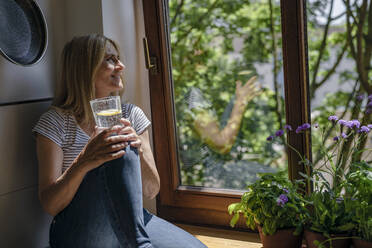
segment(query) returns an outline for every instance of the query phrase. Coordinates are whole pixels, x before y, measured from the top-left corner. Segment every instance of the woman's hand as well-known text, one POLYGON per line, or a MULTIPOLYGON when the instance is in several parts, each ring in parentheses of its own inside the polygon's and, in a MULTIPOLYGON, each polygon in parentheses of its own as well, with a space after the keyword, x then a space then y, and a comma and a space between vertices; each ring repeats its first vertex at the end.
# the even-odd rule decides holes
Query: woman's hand
POLYGON ((103 128, 95 127, 95 130, 90 140, 76 159, 79 164, 83 165, 88 171, 93 169, 99 166, 108 161, 116 159, 124 155, 125 153, 124 148, 128 145, 127 138, 122 135, 114 135, 120 133, 121 127, 119 126, 115 126, 111 128, 103 128))
POLYGON ((120 120, 123 125, 121 129, 118 134, 119 135, 124 135, 126 138, 126 142, 127 140, 130 145, 131 146, 136 147, 141 153, 141 147, 142 143, 140 138, 139 137, 139 136, 131 125, 130 121, 126 119, 122 118, 120 120))
POLYGON ((239 81, 236 82, 236 89, 235 93, 236 97, 236 101, 237 101, 244 104, 245 105, 249 103, 252 99, 261 93, 261 90, 255 85, 257 76, 253 76, 255 77, 250 78, 244 85, 239 81))

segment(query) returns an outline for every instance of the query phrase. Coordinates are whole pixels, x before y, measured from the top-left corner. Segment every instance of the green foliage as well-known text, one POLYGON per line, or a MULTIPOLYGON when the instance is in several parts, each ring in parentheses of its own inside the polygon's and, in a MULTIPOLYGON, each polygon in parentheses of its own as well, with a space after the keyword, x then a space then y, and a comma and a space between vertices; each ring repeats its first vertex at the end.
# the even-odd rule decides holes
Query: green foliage
POLYGON ((351 221, 352 220, 352 216, 351 212, 347 211, 346 206, 351 199, 349 198, 337 198, 333 191, 314 191, 309 197, 309 201, 311 201, 311 212, 310 217, 308 221, 311 230, 321 233, 326 237, 330 237, 330 234, 345 233, 351 232, 355 226, 351 221))
POLYGON ((365 240, 372 242, 372 166, 365 162, 359 162, 352 165, 349 171, 346 176, 345 188, 346 194, 353 200, 348 203, 348 209, 352 214, 352 219, 356 226, 355 235, 365 240))
POLYGON ((372 241, 372 166, 365 162, 357 162, 352 164, 343 182, 343 189, 346 191, 342 198, 339 198, 334 201, 334 197, 326 191, 320 192, 318 191, 313 193, 311 197, 314 200, 313 205, 318 207, 314 207, 313 214, 310 219, 315 224, 310 228, 314 231, 323 233, 328 239, 322 242, 316 240, 314 243, 317 247, 322 248, 329 247, 328 243, 340 239, 348 238, 351 233, 353 238, 360 238, 367 241, 372 241), (329 234, 344 233, 344 237, 334 237, 329 234), (326 227, 329 222, 332 228, 326 227), (317 221, 313 219, 317 217, 317 221))
MULTIPOLYGON (((244 81, 248 79, 248 75, 242 75, 238 72, 249 70, 256 74, 257 63, 272 63, 273 54, 277 53, 278 61, 282 57, 280 53, 281 41, 280 4, 278 0, 273 0, 273 21, 271 23, 269 2, 265 0, 242 1, 228 0, 208 0, 202 1, 182 0, 169 0, 172 61, 172 72, 174 87, 174 98, 178 132, 182 183, 194 185, 205 185, 204 171, 208 168, 203 161, 189 159, 196 156, 189 147, 203 148, 203 144, 193 130, 193 122, 187 115, 188 104, 185 98, 191 87, 197 87, 212 105, 217 119, 224 119, 227 106, 234 101, 235 82, 239 80, 244 81), (272 50, 272 41, 271 26, 274 30, 277 51, 272 50), (236 52, 236 39, 242 44, 241 50, 236 52)), ((307 2, 309 65, 310 96, 312 100, 318 93, 319 88, 341 89, 332 96, 327 96, 322 107, 315 109, 313 122, 326 123, 328 114, 343 111, 348 115, 359 110, 353 105, 348 105, 348 96, 351 86, 358 94, 366 91, 360 84, 360 76, 356 68, 355 58, 351 56, 350 47, 346 45, 347 29, 345 24, 339 22, 347 13, 327 20, 330 8, 331 0, 313 0, 307 2), (336 62, 339 55, 349 64, 340 68, 336 62)), ((283 151, 264 140, 271 130, 277 129, 283 121, 274 113, 279 106, 283 106, 283 97, 276 103, 274 92, 266 89, 264 94, 250 104, 244 116, 239 135, 231 152, 232 156, 222 156, 213 152, 211 156, 222 161, 221 165, 244 160, 274 167, 284 168, 283 151)), ((357 23, 359 17, 358 4, 355 0, 351 10, 355 19, 350 21, 357 23)), ((368 69, 368 78, 372 78, 370 61, 363 61, 367 64, 361 67, 368 69)), ((315 160, 323 159, 321 153, 313 152, 315 160)), ((313 140, 320 143, 322 137, 315 135, 313 140)), ((368 22, 364 20, 365 32, 370 28, 368 22)), ((241 180, 241 189, 246 181, 236 177, 236 181, 241 180)), ((229 186, 227 181, 222 187, 229 186)), ((355 28, 352 37, 356 37, 355 28)), ((368 42, 362 42, 363 47, 368 42)), ((283 109, 280 114, 284 117, 283 109)))
MULTIPOLYGON (((364 152, 368 148, 362 148, 360 144, 368 134, 369 130, 366 126, 362 126, 359 121, 355 120, 350 121, 338 120, 337 116, 329 116, 329 121, 313 125, 313 135, 319 132, 315 150, 324 156, 316 165, 293 147, 287 144, 289 148, 294 150, 298 154, 307 173, 300 173, 307 185, 313 185, 313 191, 306 196, 306 205, 309 211, 308 218, 306 222, 309 229, 321 233, 332 241, 331 234, 337 234, 341 233, 350 234, 356 230, 359 235, 368 239, 371 237, 370 224, 371 219, 372 185, 371 167, 367 162, 363 161, 359 155, 364 152), (331 130, 326 126, 332 126, 334 138, 332 144, 325 144, 325 130, 331 130), (346 149, 345 144, 349 144, 346 149)), ((301 126, 296 129, 296 133, 300 134, 311 130, 311 125, 307 124, 301 126)), ((329 101, 337 101, 336 97, 329 101)), ((343 98, 341 94, 338 98, 343 98)))
MULTIPOLYGON (((216 0, 196 1, 186 0, 182 1, 170 0, 169 4, 172 59, 172 73, 174 85, 174 97, 178 131, 182 182, 191 185, 204 185, 206 179, 204 173, 208 166, 204 161, 208 158, 196 159, 197 155, 190 148, 197 148, 202 149, 204 145, 193 129, 193 120, 190 115, 187 97, 192 87, 198 88, 207 101, 211 103, 214 114, 223 128, 229 112, 228 108, 234 102, 235 84, 237 80, 244 82, 257 72, 254 64, 258 62, 267 63, 271 62, 273 52, 271 48, 272 40, 270 29, 270 16, 268 2, 263 0, 249 1, 216 0), (240 43, 240 51, 236 51, 236 40, 240 43), (251 74, 241 74, 242 71, 251 71, 251 74), (232 56, 238 52, 239 56, 232 56)), ((244 115, 238 136, 229 155, 223 156, 212 151, 208 152, 209 160, 222 161, 221 166, 227 166, 227 163, 236 163, 243 160, 249 160, 249 162, 256 162, 267 167, 283 155, 273 148, 271 144, 267 144, 264 137, 272 130, 277 129, 281 120, 278 120, 274 112, 276 107, 275 96, 271 90, 265 89, 262 94, 250 103, 244 115)), ((276 35, 280 37, 280 9, 278 0, 273 0, 274 31, 276 35)), ((237 178, 233 181, 240 181, 240 189, 253 180, 246 178, 237 178)), ((230 184, 227 182, 220 187, 228 187, 237 183, 230 184)), ((277 39, 277 48, 281 47, 281 39, 277 39)), ((276 166, 283 167, 284 165, 277 162, 276 166)))
POLYGON ((306 212, 303 196, 298 191, 298 183, 293 184, 286 176, 286 173, 280 172, 276 173, 269 173, 260 175, 260 179, 254 183, 248 186, 248 190, 241 198, 241 202, 232 204, 228 208, 229 214, 234 214, 230 222, 231 226, 234 226, 242 213, 246 221, 246 225, 250 228, 254 230, 257 224, 258 225, 262 226, 263 233, 266 235, 272 235, 279 229, 296 227, 295 235, 300 234, 302 230, 303 220, 305 220, 306 212), (288 200, 281 201, 281 196, 288 200))
MULTIPOLYGON (((205 1, 199 2, 183 0, 183 5, 179 7, 179 2, 175 0, 170 2, 171 37, 173 73, 176 107, 181 116, 184 108, 183 100, 190 87, 198 87, 211 103, 212 102, 218 116, 222 114, 228 100, 219 99, 220 92, 227 92, 231 96, 234 92, 234 81, 248 79, 238 75, 240 71, 247 70, 256 71, 252 63, 268 61, 271 56, 270 41, 268 26, 268 6, 261 1, 205 1), (231 61, 229 52, 233 50, 232 43, 233 39, 242 39, 244 46, 241 53, 244 56, 231 61)), ((278 2, 275 6, 276 30, 280 30, 279 19, 280 15, 278 2)))

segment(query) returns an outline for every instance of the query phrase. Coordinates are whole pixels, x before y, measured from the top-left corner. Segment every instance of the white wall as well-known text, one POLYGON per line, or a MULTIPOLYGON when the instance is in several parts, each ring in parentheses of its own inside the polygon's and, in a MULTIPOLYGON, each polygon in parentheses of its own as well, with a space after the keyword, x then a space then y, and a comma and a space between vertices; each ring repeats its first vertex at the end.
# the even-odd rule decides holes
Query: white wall
MULTIPOLYGON (((41 114, 47 109, 51 102, 58 74, 60 54, 64 44, 74 36, 92 33, 102 33, 116 40, 122 49, 125 64, 127 68, 125 74, 127 85, 124 99, 141 107, 151 119, 147 72, 144 67, 142 41, 144 34, 141 1, 135 0, 36 0, 44 13, 48 24, 49 42, 46 54, 39 64, 29 67, 24 67, 12 64, 0 56, 0 201, 0 247, 18 248, 43 248, 48 246, 48 234, 51 217, 42 211, 37 195, 37 163, 35 147, 35 142, 31 135, 31 130, 41 114)), ((155 201, 145 202, 145 206, 155 213, 155 201)))
POLYGON ((65 41, 69 41, 75 36, 88 34, 93 33, 101 33, 101 35, 103 31, 102 20, 102 11, 101 0, 65 0, 65 7, 64 11, 65 19, 64 17, 65 29, 65 41))

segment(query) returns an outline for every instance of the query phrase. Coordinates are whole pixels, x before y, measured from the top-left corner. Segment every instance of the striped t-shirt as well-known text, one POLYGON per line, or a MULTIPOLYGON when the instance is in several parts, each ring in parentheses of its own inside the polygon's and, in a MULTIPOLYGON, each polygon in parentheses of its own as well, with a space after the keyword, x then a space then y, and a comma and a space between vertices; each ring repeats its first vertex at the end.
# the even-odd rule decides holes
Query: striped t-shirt
MULTIPOLYGON (((62 148, 63 152, 63 160, 62 173, 71 165, 73 161, 79 154, 87 143, 90 138, 80 127, 77 123, 73 115, 67 112, 54 107, 51 107, 48 111, 43 114, 33 129, 33 134, 38 133, 48 138, 62 148)), ((133 104, 122 104, 122 117, 128 119, 138 135, 142 134, 147 129, 151 123, 141 109, 133 104)))

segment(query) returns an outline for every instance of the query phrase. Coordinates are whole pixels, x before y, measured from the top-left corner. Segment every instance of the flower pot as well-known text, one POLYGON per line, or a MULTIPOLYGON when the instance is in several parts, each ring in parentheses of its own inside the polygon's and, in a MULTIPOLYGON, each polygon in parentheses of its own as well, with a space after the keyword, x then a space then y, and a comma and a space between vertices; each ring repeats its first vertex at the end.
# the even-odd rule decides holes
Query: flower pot
POLYGON ((353 244, 354 248, 372 248, 372 242, 356 238, 353 239, 353 244))
MULTIPOLYGON (((351 243, 351 238, 344 234, 331 234, 331 238, 336 238, 335 240, 327 241, 324 245, 326 246, 324 247, 339 248, 349 248, 351 243)), ((315 239, 316 240, 320 242, 322 242, 328 239, 320 233, 309 230, 305 230, 305 233, 304 233, 307 245, 307 248, 317 248, 318 246, 314 244, 315 239)))
POLYGON ((301 247, 302 239, 302 234, 298 235, 293 235, 295 228, 282 229, 278 230, 272 235, 264 235, 262 231, 262 227, 257 225, 259 232, 260 237, 263 247, 264 248, 299 248, 301 247))

